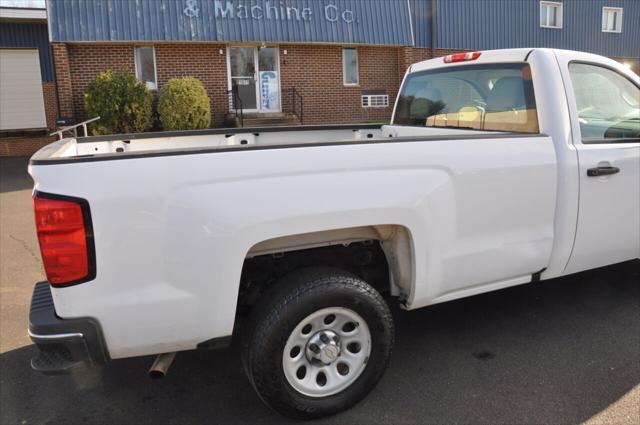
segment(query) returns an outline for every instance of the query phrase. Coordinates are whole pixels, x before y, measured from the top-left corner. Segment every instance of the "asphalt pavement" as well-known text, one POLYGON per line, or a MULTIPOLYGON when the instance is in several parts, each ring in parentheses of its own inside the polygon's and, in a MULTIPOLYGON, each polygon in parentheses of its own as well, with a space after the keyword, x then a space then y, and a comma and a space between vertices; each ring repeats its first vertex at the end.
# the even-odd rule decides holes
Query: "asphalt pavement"
MULTIPOLYGON (((317 424, 554 424, 577 423, 640 424, 640 262, 631 262, 549 281, 525 285, 409 312, 393 308, 398 336, 389 369, 375 390, 362 402, 345 413, 312 423, 317 424)), ((206 352, 180 352, 166 379, 152 382, 146 375, 153 358, 147 357, 114 361, 101 370, 51 377, 33 373, 28 364, 35 350, 26 335, 28 309, 33 283, 44 278, 34 231, 30 194, 32 183, 26 173, 26 158, 1 158, 0 165, 0 424, 276 424, 292 422, 267 409, 260 401, 243 375, 237 348, 206 352)))

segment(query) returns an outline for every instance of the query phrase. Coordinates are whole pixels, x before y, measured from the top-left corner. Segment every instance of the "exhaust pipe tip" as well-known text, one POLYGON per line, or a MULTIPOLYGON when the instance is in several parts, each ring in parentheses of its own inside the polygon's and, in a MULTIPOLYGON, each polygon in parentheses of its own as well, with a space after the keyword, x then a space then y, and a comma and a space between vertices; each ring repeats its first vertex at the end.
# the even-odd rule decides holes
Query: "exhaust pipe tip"
POLYGON ((165 376, 166 378, 166 372, 161 371, 157 370, 150 370, 149 372, 149 376, 152 380, 156 380, 163 379, 165 376))
POLYGON ((176 351, 171 353, 167 353, 159 354, 156 358, 148 372, 151 379, 155 380, 164 378, 167 375, 169 367, 170 367, 176 355, 176 351))

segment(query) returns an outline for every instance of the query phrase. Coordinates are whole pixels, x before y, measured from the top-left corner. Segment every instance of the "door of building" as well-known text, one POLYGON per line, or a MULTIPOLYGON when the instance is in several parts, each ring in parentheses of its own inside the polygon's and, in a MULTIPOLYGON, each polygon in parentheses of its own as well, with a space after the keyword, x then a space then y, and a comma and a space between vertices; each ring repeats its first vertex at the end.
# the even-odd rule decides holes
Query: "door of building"
POLYGON ((281 112, 278 48, 274 47, 263 47, 259 48, 243 46, 244 47, 232 47, 228 49, 229 54, 228 59, 229 85, 232 90, 236 90, 241 101, 244 112, 281 112))
POLYGON ((0 49, 0 130, 17 130, 40 129, 46 128, 46 122, 40 64, 39 59, 39 53, 37 49, 0 49))

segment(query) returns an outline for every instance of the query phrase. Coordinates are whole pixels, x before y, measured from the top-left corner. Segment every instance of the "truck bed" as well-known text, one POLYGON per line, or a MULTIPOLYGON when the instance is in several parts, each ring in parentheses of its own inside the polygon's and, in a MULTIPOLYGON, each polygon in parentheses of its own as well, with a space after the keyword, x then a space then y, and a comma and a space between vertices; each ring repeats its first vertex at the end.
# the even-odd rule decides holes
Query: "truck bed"
POLYGON ((424 139, 450 137, 482 137, 482 135, 499 133, 508 134, 503 132, 483 131, 437 127, 423 128, 381 125, 377 124, 343 124, 339 125, 313 125, 288 127, 229 128, 182 131, 123 134, 104 136, 72 137, 59 140, 39 150, 31 159, 31 164, 38 165, 84 161, 101 160, 184 154, 193 154, 223 150, 228 151, 279 147, 283 148, 316 145, 334 145, 370 142, 389 142, 389 138, 405 139, 410 138, 424 139))
POLYGON ((236 146, 311 144, 377 138, 382 136, 381 126, 374 124, 352 124, 350 125, 335 125, 255 128, 229 128, 186 131, 161 132, 68 138, 56 142, 44 148, 33 156, 33 161, 54 160, 62 160, 82 157, 109 156, 118 156, 148 152, 168 151, 172 153, 176 151, 226 148, 236 146))

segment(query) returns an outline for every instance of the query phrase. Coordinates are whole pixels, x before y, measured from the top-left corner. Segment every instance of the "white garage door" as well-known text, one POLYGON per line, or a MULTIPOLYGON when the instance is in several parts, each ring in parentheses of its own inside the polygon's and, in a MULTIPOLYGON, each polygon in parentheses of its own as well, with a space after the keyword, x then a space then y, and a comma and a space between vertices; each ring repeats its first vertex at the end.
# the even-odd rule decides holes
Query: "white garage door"
POLYGON ((38 50, 6 49, 0 49, 0 130, 15 130, 38 129, 46 128, 46 121, 39 57, 38 50))

